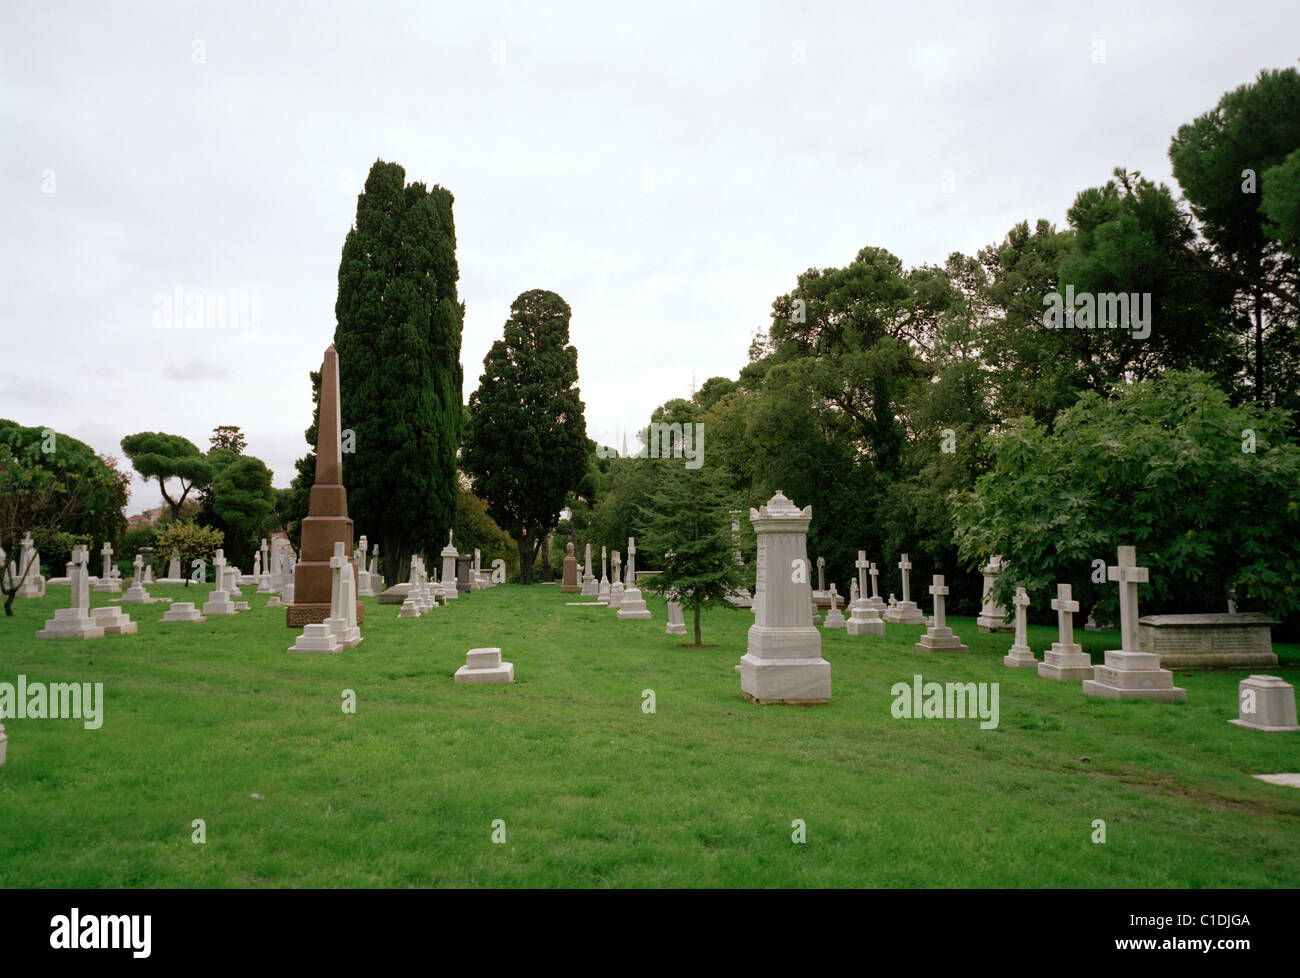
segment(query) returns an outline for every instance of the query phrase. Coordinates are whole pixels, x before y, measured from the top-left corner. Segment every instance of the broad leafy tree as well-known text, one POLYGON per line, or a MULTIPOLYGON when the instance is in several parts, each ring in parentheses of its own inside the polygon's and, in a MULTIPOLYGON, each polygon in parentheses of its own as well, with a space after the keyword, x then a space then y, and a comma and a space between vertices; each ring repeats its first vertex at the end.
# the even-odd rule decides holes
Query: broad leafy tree
POLYGON ((1300 608, 1300 448, 1286 440, 1288 415, 1250 402, 1234 407, 1202 372, 1170 372, 1156 379, 1113 388, 1108 397, 1089 391, 1059 417, 1051 432, 1026 417, 993 438, 996 463, 957 503, 956 533, 963 559, 973 568, 993 554, 1004 554, 1009 564, 998 585, 1005 601, 1017 584, 1046 599, 1058 583, 1071 583, 1084 607, 1099 606, 1102 620, 1115 618, 1118 601, 1114 585, 1094 580, 1094 560, 1113 565, 1118 545, 1136 545, 1141 563, 1151 567, 1150 588, 1144 588, 1143 609, 1152 613, 1218 611, 1233 592, 1241 605, 1283 616, 1300 608))

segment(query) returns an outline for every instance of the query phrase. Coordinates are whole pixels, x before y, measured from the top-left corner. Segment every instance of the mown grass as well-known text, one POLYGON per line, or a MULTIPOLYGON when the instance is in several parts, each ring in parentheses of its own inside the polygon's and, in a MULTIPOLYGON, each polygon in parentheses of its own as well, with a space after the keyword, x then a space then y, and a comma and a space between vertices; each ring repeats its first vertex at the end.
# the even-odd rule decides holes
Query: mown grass
MULTIPOLYGON (((0 682, 103 682, 104 726, 89 731, 77 720, 7 720, 10 759, 0 771, 0 887, 574 886, 1281 887, 1300 885, 1300 791, 1256 781, 1250 774, 1300 770, 1300 734, 1263 734, 1233 727, 1240 670, 1175 674, 1190 695, 1184 705, 1085 699, 1077 682, 1053 683, 1000 663, 1012 637, 981 635, 970 618, 949 621, 973 651, 964 657, 915 651, 919 627, 892 626, 884 639, 824 632, 823 651, 833 668, 833 699, 824 707, 755 706, 743 700, 733 666, 743 653, 750 612, 718 610, 705 616, 705 650, 665 634, 663 602, 649 596, 654 621, 619 621, 605 608, 569 606, 555 586, 501 586, 409 621, 369 598, 362 646, 334 656, 289 655, 284 613, 245 588, 252 611, 195 625, 160 623, 166 605, 127 606, 140 634, 88 642, 37 641, 33 635, 67 598, 67 587, 16 604, 17 617, 0 620, 0 682), (928 681, 1000 682, 1000 725, 983 731, 976 720, 894 720, 890 687, 919 673, 928 681), (469 648, 494 644, 515 664, 517 683, 508 687, 455 685, 451 678, 469 648), (345 688, 356 691, 356 714, 340 709, 345 688), (795 818, 806 823, 806 845, 791 842, 795 818), (206 844, 192 842, 194 819, 205 820, 206 844), (644 690, 654 690, 656 713, 642 711, 644 690), (1105 821, 1106 843, 1092 842, 1097 818, 1105 821), (504 820, 505 844, 491 841, 497 819, 504 820)), ((1283 678, 1300 680, 1300 647, 1277 645, 1283 678)), ((207 589, 157 585, 153 594, 201 601, 207 589)), ((1097 662, 1115 635, 1077 632, 1097 662)), ((1040 654, 1055 637, 1054 629, 1030 628, 1030 645, 1040 654)))

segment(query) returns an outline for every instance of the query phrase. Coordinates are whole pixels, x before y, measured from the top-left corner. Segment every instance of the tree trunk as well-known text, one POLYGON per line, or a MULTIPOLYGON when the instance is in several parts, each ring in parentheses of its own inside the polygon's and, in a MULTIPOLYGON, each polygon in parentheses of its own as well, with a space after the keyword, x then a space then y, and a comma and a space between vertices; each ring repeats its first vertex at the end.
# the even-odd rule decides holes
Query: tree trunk
POLYGON ((533 585, 533 576, 534 538, 523 532, 517 539, 517 543, 520 561, 520 585, 533 585))
POLYGON ((694 601, 694 634, 695 644, 698 648, 702 643, 701 622, 700 624, 701 614, 701 599, 697 596, 694 601))
POLYGON ((4 607, 6 617, 14 617, 13 606, 16 595, 16 589, 12 591, 3 592, 7 595, 4 607))
POLYGON ((1264 404, 1263 346, 1262 337, 1262 290, 1255 288, 1255 368, 1256 402, 1264 404))
POLYGON ((549 582, 552 580, 552 572, 550 558, 550 549, 547 539, 550 533, 539 532, 537 539, 541 554, 542 573, 544 581, 549 582))

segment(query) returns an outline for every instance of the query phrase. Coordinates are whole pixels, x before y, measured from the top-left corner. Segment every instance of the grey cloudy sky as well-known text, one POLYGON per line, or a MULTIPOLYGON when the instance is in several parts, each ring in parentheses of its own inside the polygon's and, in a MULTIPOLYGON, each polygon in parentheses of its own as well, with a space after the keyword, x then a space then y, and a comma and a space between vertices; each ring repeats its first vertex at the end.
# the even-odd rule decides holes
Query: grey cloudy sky
MULTIPOLYGON (((590 435, 608 444, 646 422, 653 407, 713 375, 737 376, 752 336, 802 269, 844 265, 866 244, 888 248, 910 267, 998 241, 1015 222, 1045 217, 1059 225, 1078 191, 1103 183, 1118 164, 1172 184, 1166 152, 1174 131, 1263 69, 1295 65, 1300 5, 1277 3, 767 3, 614 4, 10 3, 0 13, 0 87, 3 241, 0 245, 0 417, 63 431, 119 457, 121 436, 144 429, 181 433, 206 449, 212 427, 234 423, 286 486, 311 416, 309 376, 332 338, 339 255, 366 172, 376 158, 402 163, 408 177, 453 191, 465 319, 463 354, 467 398, 516 294, 550 288, 568 300, 590 435), (254 329, 159 329, 155 297, 179 288, 184 295, 241 294, 258 302, 254 329)), ((158 491, 136 481, 130 513, 158 504, 158 491)))

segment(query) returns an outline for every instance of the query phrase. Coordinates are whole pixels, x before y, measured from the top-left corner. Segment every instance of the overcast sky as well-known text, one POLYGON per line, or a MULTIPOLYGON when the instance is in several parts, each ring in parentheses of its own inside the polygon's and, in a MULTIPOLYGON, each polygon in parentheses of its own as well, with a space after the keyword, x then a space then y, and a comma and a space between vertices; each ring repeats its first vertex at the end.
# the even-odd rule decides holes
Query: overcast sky
MULTIPOLYGON (((752 336, 805 268, 845 266, 864 245, 886 247, 910 267, 996 242, 1018 221, 1046 218, 1059 225, 1078 191, 1104 182, 1119 164, 1172 185, 1166 149, 1175 130, 1264 69, 1294 66, 1300 19, 1297 3, 770 3, 611 4, 223 3, 9 3, 0 12, 0 85, 3 239, 0 256, 0 417, 68 433, 113 456, 125 434, 148 429, 183 434, 206 450, 213 426, 235 424, 285 487, 306 447, 311 371, 332 339, 339 256, 367 170, 377 157, 404 165, 408 180, 442 184, 454 193, 461 297, 467 305, 462 354, 467 400, 516 294, 546 287, 569 301, 589 435, 614 445, 661 403, 714 375, 737 376, 752 336), (178 286, 182 295, 242 295, 257 319, 248 329, 164 329, 155 323, 178 286)), ((129 513, 159 504, 158 490, 136 479, 129 513)))

